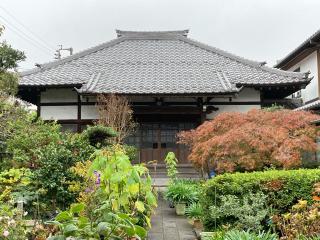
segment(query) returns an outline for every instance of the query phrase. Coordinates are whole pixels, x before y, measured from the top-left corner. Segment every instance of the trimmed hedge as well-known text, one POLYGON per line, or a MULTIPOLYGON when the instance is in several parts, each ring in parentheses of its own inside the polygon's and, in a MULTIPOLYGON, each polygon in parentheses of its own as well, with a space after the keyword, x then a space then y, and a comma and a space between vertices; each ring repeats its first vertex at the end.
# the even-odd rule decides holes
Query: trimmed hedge
MULTIPOLYGON (((210 206, 219 205, 221 201, 221 196, 228 195, 234 195, 240 198, 248 193, 262 192, 267 195, 267 205, 271 208, 274 213, 285 213, 300 199, 312 201, 312 192, 314 183, 320 182, 320 169, 301 169, 297 170, 272 170, 261 172, 242 173, 224 174, 207 181, 203 189, 203 194, 201 199, 201 203, 205 212, 210 212, 210 206)), ((211 218, 209 213, 204 216, 204 223, 207 229, 213 229, 215 224, 211 218)))

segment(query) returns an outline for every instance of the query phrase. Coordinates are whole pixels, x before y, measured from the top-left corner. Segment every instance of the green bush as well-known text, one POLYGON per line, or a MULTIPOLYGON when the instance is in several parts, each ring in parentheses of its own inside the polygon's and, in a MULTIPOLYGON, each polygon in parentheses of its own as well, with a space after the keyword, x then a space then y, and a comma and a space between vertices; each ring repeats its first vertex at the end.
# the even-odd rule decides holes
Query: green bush
POLYGON ((255 233, 247 231, 243 231, 233 230, 226 233, 223 239, 226 240, 276 240, 278 239, 277 235, 269 232, 263 232, 255 233))
POLYGON ((263 230, 263 222, 269 214, 268 208, 266 205, 266 195, 260 192, 253 194, 249 193, 241 197, 238 197, 234 195, 228 195, 222 196, 220 206, 211 206, 210 211, 211 221, 216 221, 217 225, 221 226, 226 223, 233 228, 243 230, 248 230, 253 229, 256 231, 263 230))
POLYGON ((100 147, 107 146, 111 144, 112 144, 112 138, 113 138, 117 136, 117 133, 110 127, 106 127, 102 125, 95 125, 93 126, 89 126, 83 133, 83 134, 88 140, 91 145, 96 147, 100 147))
POLYGON ((46 123, 39 119, 35 120, 33 114, 25 113, 25 118, 20 120, 20 118, 11 120, 7 122, 7 126, 10 132, 6 141, 7 151, 12 154, 12 158, 7 165, 10 168, 18 168, 23 167, 32 168, 36 168, 38 164, 38 151, 50 143, 54 142, 56 143, 60 140, 61 136, 60 129, 60 125, 54 123, 46 123))
POLYGON ((197 188, 197 185, 193 184, 189 184, 182 181, 176 180, 178 181, 173 181, 168 187, 165 193, 165 196, 166 200, 172 201, 174 203, 185 203, 189 205, 199 200, 199 192, 197 188))
POLYGON ((130 145, 123 145, 124 150, 126 154, 129 158, 130 161, 132 162, 136 160, 137 158, 138 153, 138 149, 134 146, 130 145))
POLYGON ((264 232, 264 231, 256 233, 248 231, 232 230, 228 231, 223 231, 209 232, 205 232, 201 234, 201 239, 206 240, 277 240, 278 238, 276 234, 268 232, 264 232))
POLYGON ((89 140, 83 135, 85 134, 71 133, 66 133, 62 135, 62 140, 64 147, 71 151, 74 163, 75 162, 83 162, 89 160, 91 155, 95 152, 96 148, 90 145, 89 140))
MULTIPOLYGON (((223 196, 227 195, 231 195, 235 196, 241 200, 249 193, 253 193, 261 192, 266 195, 266 205, 275 213, 282 213, 287 212, 289 208, 301 199, 312 201, 312 194, 313 184, 320 181, 320 169, 300 169, 298 170, 273 170, 261 172, 244 173, 224 174, 207 181, 204 187, 201 199, 200 200, 204 210, 204 211, 209 213, 211 206, 221 206, 223 196)), ((206 229, 214 229, 216 221, 211 218, 210 213, 203 217, 206 229)))
POLYGON ((0 203, 0 239, 3 240, 23 240, 28 239, 28 230, 26 226, 24 221, 22 219, 23 213, 18 209, 8 204, 4 204, 0 203))
POLYGON ((39 201, 47 205, 49 211, 55 211, 57 208, 64 209, 70 204, 75 201, 76 196, 68 190, 68 182, 74 180, 75 175, 68 169, 75 164, 75 159, 74 159, 71 151, 61 144, 57 144, 51 143, 42 149, 39 153, 39 167, 32 172, 34 173, 33 178, 34 183, 37 189, 39 189, 40 195, 39 201))
POLYGON ((187 207, 186 212, 186 216, 190 219, 197 220, 201 220, 203 216, 204 213, 203 212, 202 206, 197 202, 196 203, 192 203, 191 205, 187 207))

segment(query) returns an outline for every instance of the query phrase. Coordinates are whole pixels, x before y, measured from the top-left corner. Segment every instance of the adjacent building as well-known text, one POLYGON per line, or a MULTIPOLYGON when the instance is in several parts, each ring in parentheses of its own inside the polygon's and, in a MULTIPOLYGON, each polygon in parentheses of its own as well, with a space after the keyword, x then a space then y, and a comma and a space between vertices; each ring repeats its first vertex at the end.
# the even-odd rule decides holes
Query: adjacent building
POLYGON ((290 96, 294 99, 301 99, 302 106, 296 109, 299 110, 319 110, 320 108, 320 49, 320 30, 308 38, 295 49, 277 63, 274 67, 284 70, 288 71, 301 72, 310 72, 309 78, 313 78, 310 83, 305 89, 299 90, 290 96))
POLYGON ((289 67, 290 71, 285 71, 265 66, 264 62, 251 61, 246 59, 188 38, 188 30, 176 31, 149 32, 123 31, 117 30, 117 38, 60 60, 40 65, 36 68, 21 74, 19 95, 24 99, 37 105, 38 115, 45 120, 56 120, 66 129, 74 131, 80 131, 99 117, 95 106, 97 94, 108 94, 112 93, 127 96, 133 107, 135 119, 139 124, 139 130, 127 140, 139 148, 139 161, 157 160, 161 162, 168 151, 174 151, 182 163, 187 161, 187 153, 185 147, 176 143, 176 133, 180 131, 194 128, 205 120, 214 118, 218 114, 222 112, 233 111, 245 112, 253 108, 259 108, 276 103, 290 106, 290 101, 286 97, 306 87, 311 80, 303 67, 298 71, 289 67))

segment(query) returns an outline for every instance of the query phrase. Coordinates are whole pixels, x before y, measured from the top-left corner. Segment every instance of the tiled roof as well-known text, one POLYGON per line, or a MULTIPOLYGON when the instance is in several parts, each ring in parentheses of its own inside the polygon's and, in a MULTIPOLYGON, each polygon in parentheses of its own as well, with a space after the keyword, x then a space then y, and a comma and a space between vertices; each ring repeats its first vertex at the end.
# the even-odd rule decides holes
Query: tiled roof
POLYGON ((316 100, 316 101, 309 103, 295 109, 294 110, 294 111, 309 110, 314 110, 315 108, 319 108, 320 106, 320 100, 316 100))
POLYGON ((146 32, 117 31, 118 38, 108 42, 54 62, 44 64, 39 68, 22 73, 20 82, 20 86, 34 86, 83 85, 78 91, 84 93, 112 93, 141 94, 214 93, 229 93, 239 91, 241 86, 248 85, 262 86, 267 85, 305 84, 310 81, 307 73, 288 72, 264 66, 264 63, 247 60, 216 48, 195 41, 187 37, 188 31, 146 32))

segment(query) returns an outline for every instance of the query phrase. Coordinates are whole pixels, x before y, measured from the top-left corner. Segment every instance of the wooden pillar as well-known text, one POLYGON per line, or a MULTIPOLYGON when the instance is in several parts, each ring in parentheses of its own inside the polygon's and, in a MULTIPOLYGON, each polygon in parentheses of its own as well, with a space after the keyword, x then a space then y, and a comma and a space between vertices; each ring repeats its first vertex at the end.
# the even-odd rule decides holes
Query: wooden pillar
POLYGON ((202 110, 200 117, 200 123, 201 125, 204 121, 205 123, 207 112, 202 110))
POLYGON ((80 133, 81 131, 81 98, 79 94, 77 96, 77 132, 80 133))
POLYGON ((37 118, 41 117, 41 92, 42 91, 38 90, 36 92, 36 98, 37 114, 37 118))

